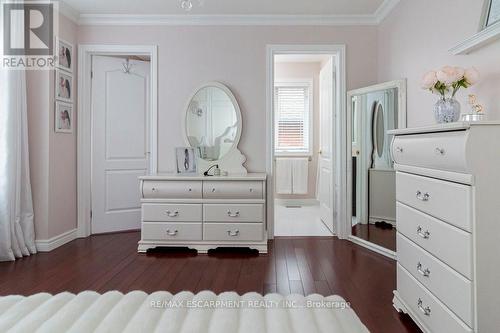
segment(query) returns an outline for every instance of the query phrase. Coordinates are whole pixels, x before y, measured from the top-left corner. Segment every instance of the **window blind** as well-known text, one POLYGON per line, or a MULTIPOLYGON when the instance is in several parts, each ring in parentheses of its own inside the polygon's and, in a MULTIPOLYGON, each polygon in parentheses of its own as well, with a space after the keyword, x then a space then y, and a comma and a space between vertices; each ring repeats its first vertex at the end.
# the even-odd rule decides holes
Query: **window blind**
POLYGON ((276 152, 281 153, 299 153, 310 154, 309 126, 310 116, 309 85, 275 86, 275 103, 276 101, 275 116, 276 152))

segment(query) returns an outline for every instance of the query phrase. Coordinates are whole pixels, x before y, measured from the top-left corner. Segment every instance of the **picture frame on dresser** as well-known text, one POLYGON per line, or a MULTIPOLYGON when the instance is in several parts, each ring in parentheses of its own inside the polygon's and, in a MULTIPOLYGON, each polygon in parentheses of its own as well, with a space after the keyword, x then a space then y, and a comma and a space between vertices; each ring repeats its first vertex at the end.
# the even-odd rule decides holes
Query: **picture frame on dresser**
POLYGON ((178 174, 196 174, 198 169, 197 168, 197 161, 199 154, 197 154, 197 149, 192 147, 175 147, 176 166, 178 174))

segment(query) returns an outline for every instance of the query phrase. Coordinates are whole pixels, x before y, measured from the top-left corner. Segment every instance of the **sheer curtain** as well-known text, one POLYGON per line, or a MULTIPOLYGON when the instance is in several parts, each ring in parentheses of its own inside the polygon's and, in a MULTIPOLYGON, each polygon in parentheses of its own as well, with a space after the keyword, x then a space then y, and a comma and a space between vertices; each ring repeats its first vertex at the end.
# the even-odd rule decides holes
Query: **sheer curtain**
MULTIPOLYGON (((36 253, 33 214, 33 208, 29 169, 28 138, 26 88, 26 74, 24 70, 10 70, 0 69, 0 261, 11 261, 21 257, 36 253)), ((3 35, 3 30, 0 23, 0 35, 3 35)), ((2 56, 3 52, 0 46, 2 56)))

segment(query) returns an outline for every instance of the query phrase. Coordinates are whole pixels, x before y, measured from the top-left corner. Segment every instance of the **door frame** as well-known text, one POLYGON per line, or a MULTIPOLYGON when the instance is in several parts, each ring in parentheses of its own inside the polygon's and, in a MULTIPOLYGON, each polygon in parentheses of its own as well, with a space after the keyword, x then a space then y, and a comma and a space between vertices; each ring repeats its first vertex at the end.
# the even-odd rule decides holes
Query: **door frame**
POLYGON ((313 45, 301 44, 296 45, 286 44, 273 44, 266 47, 266 144, 266 160, 267 188, 272 190, 267 191, 267 231, 269 240, 274 238, 274 168, 275 164, 274 141, 274 55, 299 54, 317 54, 330 55, 334 57, 334 76, 336 80, 333 93, 335 97, 335 111, 332 118, 332 128, 335 128, 335 139, 332 135, 332 147, 334 147, 334 153, 335 165, 334 163, 335 174, 333 187, 336 192, 334 196, 335 200, 333 207, 337 234, 338 238, 347 238, 347 235, 339 232, 341 226, 346 223, 340 222, 346 219, 345 179, 342 179, 340 171, 346 169, 341 166, 346 163, 345 158, 345 154, 341 148, 346 146, 345 137, 345 126, 341 125, 345 123, 346 107, 346 44, 313 45))
POLYGON ((394 88, 398 88, 398 128, 407 128, 407 83, 406 79, 400 79, 381 83, 349 91, 347 93, 346 128, 346 143, 345 150, 346 168, 342 175, 346 178, 346 187, 347 193, 346 197, 347 203, 347 217, 343 225, 344 231, 347 236, 346 238, 355 243, 392 259, 396 258, 395 252, 373 243, 352 235, 352 164, 351 160, 352 150, 352 105, 351 101, 353 96, 394 88))
POLYGON ((122 55, 146 55, 150 57, 150 92, 149 125, 150 132, 149 137, 150 150, 149 165, 151 173, 157 173, 157 154, 158 150, 157 139, 158 102, 157 98, 158 86, 158 45, 119 45, 97 44, 79 44, 78 49, 78 107, 77 130, 77 237, 88 237, 91 233, 91 162, 92 152, 91 143, 92 133, 91 118, 92 114, 91 101, 91 82, 92 56, 99 55, 105 56, 122 55))

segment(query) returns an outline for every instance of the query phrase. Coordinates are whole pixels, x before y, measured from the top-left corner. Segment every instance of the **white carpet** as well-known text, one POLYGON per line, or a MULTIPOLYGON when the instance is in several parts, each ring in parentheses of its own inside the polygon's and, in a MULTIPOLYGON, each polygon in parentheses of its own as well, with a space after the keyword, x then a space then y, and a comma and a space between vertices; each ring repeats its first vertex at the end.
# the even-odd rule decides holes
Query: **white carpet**
POLYGON ((167 292, 156 292, 149 295, 141 291, 135 291, 124 295, 114 290, 101 295, 95 292, 86 291, 76 295, 69 293, 61 293, 53 296, 46 293, 42 293, 27 297, 19 296, 0 297, 0 332, 44 332, 48 333, 67 332, 147 332, 196 333, 200 332, 221 333, 257 333, 304 332, 347 333, 368 332, 355 313, 340 296, 323 297, 319 295, 301 296, 297 295, 283 296, 276 294, 260 295, 256 293, 248 293, 242 296, 232 292, 228 292, 217 295, 209 291, 204 291, 195 295, 189 292, 183 292, 173 295, 167 292))

